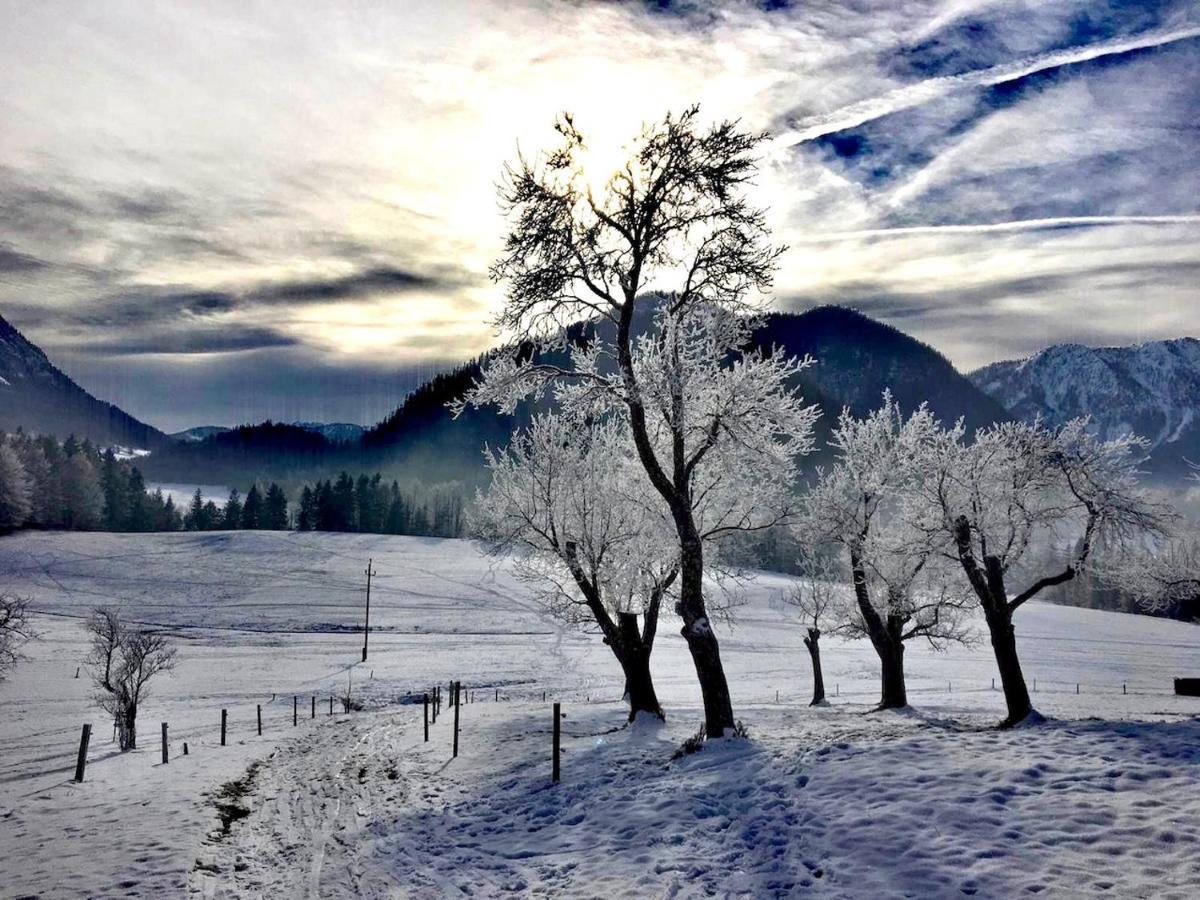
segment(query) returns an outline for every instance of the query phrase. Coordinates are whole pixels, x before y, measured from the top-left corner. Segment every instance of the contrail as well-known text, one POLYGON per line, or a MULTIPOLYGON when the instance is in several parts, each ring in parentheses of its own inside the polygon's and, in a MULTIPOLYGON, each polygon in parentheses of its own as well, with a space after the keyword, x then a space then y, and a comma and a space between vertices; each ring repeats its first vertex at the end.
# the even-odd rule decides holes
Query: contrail
POLYGON ((776 150, 788 148, 822 136, 849 129, 897 111, 921 105, 936 100, 962 88, 1000 84, 1044 70, 1135 50, 1165 45, 1200 36, 1200 25, 1166 32, 1155 32, 1056 51, 961 74, 936 78, 898 88, 881 96, 867 99, 827 114, 804 119, 796 128, 770 140, 770 149, 776 150))
POLYGON ((788 244, 812 244, 838 242, 844 240, 901 237, 915 235, 969 234, 995 232, 1014 232, 1045 229, 1125 225, 1200 225, 1200 214, 1174 215, 1053 217, 974 224, 913 226, 833 232, 811 235, 789 236, 788 244))

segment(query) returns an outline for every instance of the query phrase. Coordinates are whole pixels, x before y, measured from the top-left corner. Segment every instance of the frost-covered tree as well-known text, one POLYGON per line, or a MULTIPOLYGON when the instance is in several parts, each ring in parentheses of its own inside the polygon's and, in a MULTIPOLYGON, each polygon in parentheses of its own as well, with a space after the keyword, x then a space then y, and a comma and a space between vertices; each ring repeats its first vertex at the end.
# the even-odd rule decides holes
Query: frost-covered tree
POLYGON ((1155 614, 1168 615, 1186 620, 1200 620, 1200 537, 1195 534, 1173 534, 1153 547, 1134 547, 1102 563, 1099 574, 1102 581, 1115 587, 1128 596, 1142 609, 1155 614))
POLYGON ((30 620, 29 599, 17 597, 6 593, 0 593, 0 680, 22 659, 21 648, 25 643, 37 636, 30 620))
POLYGON ((16 529, 25 525, 32 513, 31 492, 31 484, 20 458, 11 446, 0 435, 0 533, 16 529))
POLYGON ((122 752, 136 748, 136 721, 140 704, 148 697, 150 681, 156 676, 174 668, 176 651, 165 635, 145 629, 133 628, 122 621, 119 610, 113 607, 96 607, 86 626, 91 636, 91 650, 88 661, 92 669, 94 682, 98 690, 97 701, 101 708, 113 716, 119 735, 119 745, 122 752))
POLYGON ((535 595, 559 618, 596 627, 623 669, 631 722, 640 711, 663 717, 649 667, 662 602, 678 576, 678 554, 664 509, 656 494, 648 498, 623 422, 613 417, 598 422, 552 414, 535 417, 529 428, 514 435, 507 450, 487 453, 492 483, 479 494, 471 514, 472 531, 498 552, 514 553, 515 574, 535 586, 535 595))
POLYGON ((924 405, 905 419, 896 401, 886 392, 881 407, 860 420, 844 410, 830 440, 837 457, 835 465, 823 472, 805 498, 805 512, 797 527, 803 540, 833 543, 842 548, 855 601, 837 629, 842 633, 869 639, 881 661, 881 709, 908 706, 903 660, 906 642, 922 638, 938 649, 951 642, 964 642, 971 638, 966 616, 970 600, 954 579, 947 577, 945 555, 949 540, 935 533, 931 535, 915 526, 914 491, 923 473, 921 454, 941 428, 924 405))
POLYGON ((649 487, 663 499, 674 529, 680 565, 678 610, 703 697, 706 734, 717 737, 735 725, 727 681, 705 596, 706 532, 762 527, 778 518, 779 493, 758 510, 735 504, 723 514, 712 508, 708 525, 698 517, 706 486, 725 476, 753 489, 756 482, 789 482, 797 455, 809 447, 814 411, 804 408, 786 386, 800 364, 763 354, 736 355, 747 337, 745 313, 750 295, 769 288, 780 249, 770 245, 763 213, 748 202, 745 189, 756 171, 753 152, 762 136, 743 132, 734 121, 703 128, 695 108, 644 129, 615 173, 595 170, 593 148, 568 116, 557 124, 561 144, 546 156, 522 158, 507 170, 502 196, 511 224, 502 258, 492 267, 493 278, 508 283, 508 297, 497 324, 521 346, 573 348, 567 355, 529 354, 495 360, 468 400, 512 409, 519 400, 551 384, 566 385, 558 398, 569 410, 617 410, 627 421, 632 443, 649 487), (591 324, 585 341, 571 340, 569 329, 587 319, 591 324))
POLYGON ((1039 423, 1000 423, 979 431, 972 442, 966 442, 961 425, 937 433, 924 447, 919 487, 927 534, 950 538, 953 554, 984 613, 1007 704, 1006 724, 1018 724, 1033 711, 1018 655, 1013 622, 1014 613, 1043 590, 1072 580, 1090 561, 1094 549, 1103 535, 1114 546, 1126 545, 1165 531, 1174 514, 1138 487, 1138 468, 1149 444, 1133 434, 1106 441, 1089 432, 1087 419, 1077 419, 1053 429, 1039 423), (1038 543, 1049 540, 1075 549, 1065 564, 1051 571, 1025 571, 1038 543), (1025 584, 1010 594, 1009 577, 1020 573, 1025 584))
POLYGON ((823 633, 844 623, 846 616, 844 590, 841 567, 832 553, 815 551, 805 546, 797 563, 803 577, 782 597, 785 603, 795 608, 806 631, 803 641, 809 653, 813 674, 813 697, 810 705, 816 706, 826 703, 822 663, 820 653, 820 639, 823 633))
POLYGON ((62 496, 62 504, 60 520, 63 526, 70 529, 90 530, 99 526, 103 519, 104 499, 96 469, 86 452, 76 452, 67 456, 61 468, 60 481, 62 496))

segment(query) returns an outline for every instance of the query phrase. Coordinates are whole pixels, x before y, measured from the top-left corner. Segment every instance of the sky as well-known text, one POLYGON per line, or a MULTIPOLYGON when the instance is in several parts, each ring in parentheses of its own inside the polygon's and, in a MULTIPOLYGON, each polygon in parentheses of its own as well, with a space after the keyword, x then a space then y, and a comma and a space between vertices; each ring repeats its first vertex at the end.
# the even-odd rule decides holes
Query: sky
POLYGON ((314 2, 0 2, 0 312, 90 391, 165 430, 271 419, 374 422, 425 376, 494 346, 493 318, 505 289, 487 278, 506 231, 495 190, 504 162, 554 144, 553 119, 568 110, 595 146, 618 148, 648 122, 698 102, 705 120, 739 118, 747 128, 769 132, 752 198, 766 207, 776 238, 787 245, 770 304, 794 312, 830 301, 853 306, 937 347, 964 372, 993 360, 1026 356, 1051 343, 1124 344, 1200 332, 1200 0, 1131 3, 1061 0, 807 0, 801 3, 489 2, 314 2))

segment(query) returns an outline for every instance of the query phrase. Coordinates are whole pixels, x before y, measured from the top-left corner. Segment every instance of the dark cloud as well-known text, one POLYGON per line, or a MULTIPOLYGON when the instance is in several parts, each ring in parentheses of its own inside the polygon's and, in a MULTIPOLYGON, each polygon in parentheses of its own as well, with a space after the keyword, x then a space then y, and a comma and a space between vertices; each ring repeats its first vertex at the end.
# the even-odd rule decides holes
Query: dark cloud
POLYGON ((394 294, 421 290, 441 292, 463 285, 462 279, 427 274, 394 267, 376 267, 346 276, 278 282, 253 289, 245 294, 245 300, 261 303, 285 303, 328 302, 379 294, 394 294))
POLYGON ((1200 259, 1168 262, 1149 261, 1111 264, 994 279, 983 284, 934 286, 920 291, 897 291, 878 281, 844 282, 835 289, 825 288, 804 295, 794 294, 780 299, 780 307, 787 310, 803 309, 820 303, 836 303, 853 306, 864 313, 886 319, 912 319, 953 308, 965 310, 973 316, 998 312, 1001 305, 1016 298, 1031 298, 1061 296, 1070 292, 1086 294, 1095 286, 1103 285, 1110 289, 1128 286, 1130 290, 1161 285, 1167 287, 1200 283, 1200 259))
POLYGON ((47 263, 33 256, 15 250, 11 245, 0 243, 0 274, 15 274, 31 272, 48 267, 47 263))
POLYGON ((169 432, 200 424, 238 425, 272 419, 278 421, 344 421, 373 425, 393 411, 416 386, 449 366, 452 361, 396 366, 384 361, 335 361, 301 347, 277 347, 220 356, 198 356, 183 367, 169 356, 131 355, 118 360, 91 355, 64 354, 55 360, 65 371, 99 397, 118 399, 123 409, 169 432))
POLYGON ((67 347, 68 351, 98 356, 164 355, 194 355, 223 354, 299 345, 296 339, 273 329, 254 326, 233 329, 206 323, 178 331, 137 333, 126 337, 114 337, 67 347))

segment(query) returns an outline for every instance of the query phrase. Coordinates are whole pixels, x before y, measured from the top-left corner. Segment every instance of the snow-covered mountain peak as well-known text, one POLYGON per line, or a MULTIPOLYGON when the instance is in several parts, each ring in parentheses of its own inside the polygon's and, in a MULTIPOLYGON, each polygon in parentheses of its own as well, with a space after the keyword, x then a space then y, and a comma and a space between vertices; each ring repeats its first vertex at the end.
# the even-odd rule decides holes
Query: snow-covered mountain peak
POLYGON ((1200 447, 1200 340, 1185 337, 1120 347, 1093 348, 1078 344, 1053 345, 1024 360, 997 362, 971 373, 969 377, 981 389, 1001 402, 1012 415, 1029 420, 1039 415, 1053 425, 1078 416, 1090 415, 1097 432, 1108 439, 1132 431, 1150 439, 1157 458, 1169 457, 1173 467, 1185 458, 1195 458, 1200 447))

